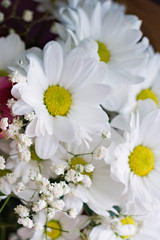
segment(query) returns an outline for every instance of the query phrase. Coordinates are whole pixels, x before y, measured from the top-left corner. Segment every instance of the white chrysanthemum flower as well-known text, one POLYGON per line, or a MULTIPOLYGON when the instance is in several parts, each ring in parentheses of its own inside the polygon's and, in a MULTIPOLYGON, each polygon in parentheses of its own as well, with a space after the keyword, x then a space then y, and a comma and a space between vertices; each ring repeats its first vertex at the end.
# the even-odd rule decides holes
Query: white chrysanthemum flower
POLYGON ((103 106, 107 109, 113 111, 120 111, 128 98, 128 87, 132 84, 144 80, 139 74, 147 59, 145 51, 148 45, 148 41, 145 37, 141 42, 142 33, 139 29, 142 22, 135 16, 129 15, 125 15, 123 6, 107 1, 102 2, 100 1, 95 2, 87 1, 87 2, 75 8, 60 8, 60 12, 62 24, 57 23, 57 30, 62 38, 65 42, 68 35, 72 38, 76 46, 81 43, 84 47, 87 43, 86 39, 90 38, 96 41, 97 49, 99 56, 99 60, 106 64, 106 75, 103 81, 111 86, 113 90, 110 97, 103 106))
POLYGON ((150 46, 150 55, 148 63, 147 63, 145 68, 143 69, 145 77, 145 81, 139 84, 135 85, 128 89, 129 95, 129 99, 124 106, 124 107, 122 110, 125 112, 133 110, 136 107, 138 99, 139 100, 144 100, 149 99, 153 100, 158 108, 160 108, 160 79, 159 81, 160 75, 160 54, 158 53, 154 53, 153 49, 150 46))
POLYGON ((136 214, 136 213, 145 211, 146 209, 151 211, 154 207, 156 208, 160 198, 160 187, 158 183, 160 167, 160 142, 159 138, 160 130, 160 110, 155 110, 155 105, 149 100, 139 102, 138 108, 136 114, 132 114, 120 115, 113 119, 112 126, 125 132, 120 145, 119 142, 113 151, 115 157, 111 157, 111 174, 113 178, 121 182, 125 185, 125 189, 123 195, 124 198, 123 201, 127 213, 131 213, 136 214))
MULTIPOLYGON (((110 170, 106 163, 105 165, 104 159, 98 161, 94 158, 93 151, 102 140, 102 137, 98 134, 87 147, 86 144, 81 144, 79 147, 75 142, 68 144, 64 145, 65 150, 58 151, 53 158, 59 158, 59 160, 64 160, 64 162, 68 161, 68 169, 64 175, 65 180, 71 184, 71 186, 73 185, 76 191, 75 193, 77 197, 79 197, 82 201, 87 203, 92 210, 98 213, 102 212, 107 214, 106 210, 108 210, 114 205, 119 203, 120 196, 123 190, 123 185, 119 184, 110 177, 110 170)), ((105 145, 108 144, 106 140, 101 143, 105 145)))
POLYGON ((160 218, 160 214, 158 213, 156 214, 149 215, 144 218, 140 217, 129 216, 121 217, 120 219, 116 219, 118 224, 113 227, 114 223, 106 224, 102 224, 93 228, 89 235, 88 240, 119 240, 123 239, 130 240, 147 240, 145 239, 153 240, 158 239, 160 232, 159 224, 160 218))
POLYGON ((83 49, 79 48, 74 49, 64 57, 62 47, 56 42, 51 41, 47 44, 44 49, 43 59, 39 58, 33 54, 29 55, 30 63, 27 76, 27 82, 16 84, 12 89, 13 96, 18 99, 12 108, 14 114, 21 115, 26 114, 34 110, 36 114, 36 118, 31 121, 27 127, 26 134, 30 137, 35 137, 35 148, 38 155, 42 158, 46 159, 54 155, 60 141, 67 142, 74 140, 83 140, 89 137, 90 132, 94 132, 104 127, 108 123, 108 118, 99 105, 101 103, 106 99, 109 88, 102 84, 91 84, 95 76, 98 70, 97 63, 94 59, 86 58, 83 49))
POLYGON ((0 40, 0 53, 1 51, 0 58, 0 76, 7 76, 9 71, 8 66, 10 66, 15 59, 24 51, 24 47, 25 47, 23 42, 17 34, 11 34, 6 37, 1 37, 0 40))
POLYGON ((50 240, 55 240, 53 239, 62 240, 66 240, 68 239, 73 240, 77 240, 79 236, 77 229, 81 230, 86 224, 88 217, 83 215, 79 216, 75 219, 74 220, 68 217, 63 213, 56 213, 53 219, 52 219, 47 222, 46 213, 45 211, 41 211, 34 219, 34 223, 36 227, 31 229, 24 228, 20 228, 18 231, 18 235, 23 239, 38 240, 36 239, 43 240, 47 239, 50 240), (39 228, 37 228, 37 225, 39 225, 39 228))

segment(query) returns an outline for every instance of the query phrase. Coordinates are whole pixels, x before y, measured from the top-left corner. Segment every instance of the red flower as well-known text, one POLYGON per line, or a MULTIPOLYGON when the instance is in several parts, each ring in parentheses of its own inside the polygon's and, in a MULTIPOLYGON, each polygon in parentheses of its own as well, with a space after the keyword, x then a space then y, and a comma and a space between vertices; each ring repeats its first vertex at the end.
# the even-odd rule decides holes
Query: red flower
POLYGON ((12 84, 9 80, 8 77, 0 77, 0 118, 4 117, 8 117, 10 121, 11 120, 13 119, 13 118, 10 112, 10 110, 7 106, 6 103, 7 105, 7 100, 10 98, 12 98, 11 92, 12 84))

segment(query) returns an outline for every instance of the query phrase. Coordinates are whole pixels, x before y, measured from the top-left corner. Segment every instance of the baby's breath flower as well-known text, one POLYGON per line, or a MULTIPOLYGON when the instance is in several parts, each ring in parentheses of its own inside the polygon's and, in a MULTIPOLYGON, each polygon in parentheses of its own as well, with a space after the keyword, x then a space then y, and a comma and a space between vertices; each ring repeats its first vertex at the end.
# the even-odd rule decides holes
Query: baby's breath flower
POLYGON ((67 210, 67 212, 68 216, 74 219, 77 217, 77 209, 75 208, 71 208, 67 210))
POLYGON ((0 22, 1 24, 4 20, 4 13, 0 12, 0 22))
POLYGON ((29 210, 26 206, 20 205, 18 205, 15 209, 14 207, 15 212, 22 218, 30 216, 29 215, 29 210))
POLYGON ((31 22, 33 19, 33 11, 29 10, 25 10, 23 13, 23 17, 22 17, 25 22, 31 22))
POLYGON ((10 98, 12 99, 8 99, 7 103, 7 107, 10 109, 11 109, 13 105, 16 101, 14 98, 10 98))
POLYGON ((18 73, 20 72, 16 71, 15 72, 11 72, 9 75, 9 80, 13 83, 27 82, 25 81, 27 80, 26 77, 18 73))
POLYGON ((26 187, 25 186, 22 182, 19 182, 16 187, 16 191, 19 193, 24 191, 26 187))
POLYGON ((5 160, 3 156, 0 156, 0 170, 4 170, 5 168, 5 160))
POLYGON ((24 227, 31 228, 34 226, 33 222, 30 218, 26 217, 27 218, 19 218, 17 222, 20 224, 22 224, 24 227))
POLYGON ((94 158, 97 160, 101 160, 104 159, 107 153, 107 149, 103 146, 102 146, 98 148, 97 148, 94 154, 94 158))
POLYGON ((15 173, 7 173, 5 177, 6 179, 10 184, 14 184, 15 183, 17 179, 15 175, 13 174, 15 173))
POLYGON ((5 8, 9 8, 11 5, 12 4, 10 0, 2 0, 1 4, 3 8, 4 7, 5 8))
POLYGON ((91 164, 86 164, 85 167, 85 171, 88 172, 93 172, 93 171, 95 167, 91 164))
POLYGON ((34 112, 29 113, 24 115, 25 120, 30 121, 32 121, 36 116, 34 112))
POLYGON ((6 116, 4 119, 3 117, 0 121, 0 128, 5 131, 7 129, 8 125, 8 119, 6 116))
POLYGON ((40 199, 38 202, 34 203, 34 205, 32 209, 34 212, 38 212, 45 208, 47 205, 46 201, 40 199))

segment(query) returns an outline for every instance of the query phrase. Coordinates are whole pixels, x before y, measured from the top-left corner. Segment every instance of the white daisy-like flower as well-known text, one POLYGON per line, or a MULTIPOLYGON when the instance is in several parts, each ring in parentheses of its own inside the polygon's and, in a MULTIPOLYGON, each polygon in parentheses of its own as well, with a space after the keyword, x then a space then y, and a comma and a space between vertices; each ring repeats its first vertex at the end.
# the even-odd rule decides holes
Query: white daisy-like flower
POLYGON ((137 112, 133 114, 120 115, 113 119, 112 126, 124 132, 123 140, 119 145, 119 142, 113 151, 113 155, 110 160, 111 166, 111 174, 113 178, 121 182, 125 185, 125 189, 123 195, 124 199, 122 201, 127 213, 137 214, 141 212, 142 213, 147 210, 148 211, 155 209, 159 206, 160 192, 160 187, 158 183, 160 167, 160 151, 159 153, 160 143, 159 137, 160 131, 160 110, 155 109, 155 106, 153 102, 149 100, 139 102, 137 112))
POLYGON ((53 239, 62 240, 66 240, 70 239, 72 240, 76 240, 78 239, 80 235, 78 231, 77 232, 78 228, 80 230, 85 227, 88 222, 88 217, 83 215, 78 216, 75 220, 72 219, 68 217, 63 213, 59 213, 61 212, 55 214, 54 218, 49 221, 47 221, 46 211, 41 211, 34 219, 34 227, 31 229, 24 228, 20 228, 18 231, 18 235, 24 240, 29 238, 31 240, 55 240, 53 239))
POLYGON ((57 30, 61 38, 65 41, 68 33, 76 46, 83 40, 90 38, 96 41, 97 49, 99 56, 99 60, 106 64, 106 75, 103 81, 111 86, 113 90, 110 97, 103 106, 110 111, 120 111, 128 98, 128 88, 131 84, 139 82, 144 79, 139 75, 141 70, 145 65, 147 58, 146 52, 145 51, 148 45, 148 40, 144 37, 141 42, 142 33, 139 29, 142 22, 135 16, 124 14, 124 7, 110 1, 105 1, 103 2, 99 1, 91 3, 91 1, 87 1, 86 4, 78 5, 75 9, 71 8, 60 8, 60 13, 62 24, 57 23, 57 30))
POLYGON ((102 138, 100 135, 96 135, 91 142, 88 147, 83 143, 79 146, 73 142, 69 144, 65 144, 64 149, 56 153, 54 157, 56 161, 60 160, 68 163, 68 169, 64 176, 65 180, 71 184, 75 190, 75 195, 80 198, 84 202, 86 202, 91 209, 97 213, 100 213, 106 215, 107 211, 105 210, 111 210, 112 206, 118 204, 121 195, 124 189, 122 184, 120 184, 112 179, 110 175, 110 170, 109 166, 105 163, 104 159, 97 161, 94 157, 93 151, 101 141, 103 145, 108 145, 110 144, 107 140, 102 141, 102 138), (90 166, 90 169, 87 168, 90 166))
POLYGON ((109 223, 111 224, 104 223, 100 225, 93 228, 89 235, 88 239, 91 240, 119 240, 123 239, 130 240, 153 240, 158 239, 160 232, 159 224, 160 216, 159 212, 156 214, 151 214, 145 217, 126 216, 115 219, 114 219, 109 223))
POLYGON ((130 111, 134 109, 136 107, 137 103, 138 100, 142 100, 149 99, 153 100, 158 108, 160 108, 160 82, 159 78, 160 76, 160 54, 158 53, 154 53, 153 49, 150 46, 150 54, 148 63, 147 63, 145 68, 143 70, 145 77, 145 81, 139 84, 133 86, 128 90, 129 92, 129 98, 124 107, 122 110, 124 112, 130 111))
POLYGON ((65 56, 63 56, 63 48, 56 42, 51 41, 47 44, 44 49, 43 59, 31 54, 28 56, 30 63, 27 75, 27 82, 16 84, 12 89, 12 95, 18 100, 12 107, 13 114, 22 115, 35 111, 36 116, 29 124, 26 130, 27 137, 35 137, 35 149, 38 156, 44 159, 50 158, 54 154, 58 147, 59 141, 68 142, 75 139, 82 140, 89 138, 89 134, 103 128, 108 123, 108 118, 99 105, 101 103, 105 100, 109 92, 109 88, 103 84, 92 84, 92 82, 99 81, 94 79, 98 70, 97 63, 94 59, 86 58, 83 49, 77 48, 73 50, 65 56))
POLYGON ((12 63, 25 49, 24 43, 17 34, 11 34, 6 37, 1 37, 0 40, 0 53, 1 51, 0 58, 0 76, 7 76, 9 72, 9 70, 8 68, 12 63))

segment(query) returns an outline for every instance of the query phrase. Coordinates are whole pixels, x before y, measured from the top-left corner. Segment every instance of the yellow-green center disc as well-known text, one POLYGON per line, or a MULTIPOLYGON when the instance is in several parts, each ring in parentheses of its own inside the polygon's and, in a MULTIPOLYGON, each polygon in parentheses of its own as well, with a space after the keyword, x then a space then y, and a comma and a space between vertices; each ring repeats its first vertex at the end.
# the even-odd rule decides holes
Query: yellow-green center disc
POLYGON ((64 116, 68 113, 71 106, 72 101, 71 100, 71 94, 65 89, 64 88, 57 85, 53 86, 52 84, 51 87, 50 85, 46 91, 45 90, 43 101, 44 99, 44 104, 45 104, 48 111, 50 115, 55 116, 57 115, 64 116))
POLYGON ((48 222, 47 225, 47 236, 51 238, 52 239, 57 239, 60 235, 61 237, 61 230, 62 230, 61 226, 59 222, 54 220, 52 220, 48 222))
MULTIPOLYGON (((134 220, 131 216, 128 216, 122 219, 121 220, 122 225, 126 225, 130 224, 131 225, 135 225, 135 221, 134 220)), ((122 239, 128 239, 133 236, 131 235, 129 236, 121 236, 122 239)))
POLYGON ((102 61, 106 63, 110 60, 110 53, 105 44, 101 42, 97 41, 96 41, 98 45, 98 54, 100 58, 100 61, 102 61))
POLYGON ((141 100, 152 99, 156 104, 157 106, 158 104, 158 98, 156 94, 150 89, 143 89, 137 96, 137 100, 141 100))
MULTIPOLYGON (((84 159, 79 157, 76 157, 72 159, 70 163, 71 170, 72 169, 76 170, 74 169, 76 169, 76 165, 79 165, 77 164, 84 166, 88 164, 84 159)), ((85 168, 81 174, 86 175, 87 175, 91 178, 89 179, 92 179, 92 176, 93 172, 87 172, 86 173, 85 168)))
POLYGON ((147 175, 153 170, 155 161, 153 152, 148 148, 141 145, 135 147, 133 151, 130 155, 129 158, 129 164, 131 171, 132 171, 137 175, 142 177, 147 175))

